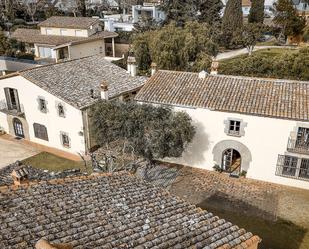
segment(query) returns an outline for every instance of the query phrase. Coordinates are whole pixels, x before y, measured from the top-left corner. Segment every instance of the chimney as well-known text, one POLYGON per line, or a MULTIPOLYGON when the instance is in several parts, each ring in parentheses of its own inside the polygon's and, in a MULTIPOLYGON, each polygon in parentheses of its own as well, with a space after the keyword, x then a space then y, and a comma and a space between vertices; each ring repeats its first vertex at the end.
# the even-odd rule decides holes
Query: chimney
POLYGON ((153 62, 151 64, 151 76, 153 76, 157 71, 157 64, 153 62))
POLYGON ((28 170, 25 166, 20 166, 22 167, 17 168, 12 171, 11 175, 13 179, 14 185, 20 185, 28 182, 29 171, 28 170))
POLYGON ((200 72, 198 76, 200 80, 201 79, 205 79, 208 74, 207 72, 203 70, 203 71, 200 72))
POLYGON ((135 57, 129 56, 127 60, 127 66, 128 74, 129 72, 131 76, 134 77, 137 75, 137 68, 136 61, 135 57))
POLYGON ((73 249, 73 246, 69 244, 50 244, 48 241, 44 239, 41 239, 36 243, 35 248, 36 249, 73 249))
POLYGON ((209 74, 213 75, 217 75, 218 74, 219 62, 215 60, 213 60, 211 66, 211 73, 209 74))
POLYGON ((108 100, 109 96, 108 98, 108 84, 104 82, 102 82, 100 86, 101 88, 101 99, 108 100))

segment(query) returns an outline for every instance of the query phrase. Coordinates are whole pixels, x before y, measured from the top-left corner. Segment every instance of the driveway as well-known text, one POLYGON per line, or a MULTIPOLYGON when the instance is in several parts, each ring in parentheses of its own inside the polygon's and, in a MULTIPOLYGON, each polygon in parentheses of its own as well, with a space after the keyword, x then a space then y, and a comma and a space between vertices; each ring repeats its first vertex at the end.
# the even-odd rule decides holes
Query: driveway
POLYGON ((17 141, 13 141, 5 139, 4 139, 0 137, 0 168, 2 168, 18 160, 22 160, 32 156, 38 154, 40 151, 28 145, 29 146, 20 143, 17 141))
MULTIPOLYGON (((238 49, 221 53, 218 54, 216 58, 218 60, 223 60, 233 58, 241 55, 248 54, 248 50, 245 48, 241 49, 238 49)), ((288 49, 286 48, 292 49, 296 49, 295 47, 291 46, 255 46, 254 50, 252 51, 256 51, 266 49, 278 48, 279 49, 288 49)))

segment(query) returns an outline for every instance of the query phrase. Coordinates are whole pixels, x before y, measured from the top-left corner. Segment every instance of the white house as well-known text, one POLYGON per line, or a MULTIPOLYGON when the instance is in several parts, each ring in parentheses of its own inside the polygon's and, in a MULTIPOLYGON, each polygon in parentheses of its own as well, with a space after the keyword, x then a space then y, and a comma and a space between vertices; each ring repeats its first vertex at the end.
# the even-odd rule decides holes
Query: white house
POLYGON ((134 23, 138 22, 140 18, 144 17, 148 17, 158 22, 164 21, 166 19, 166 15, 165 12, 160 9, 160 1, 147 1, 142 5, 133 5, 132 8, 132 13, 133 23, 134 23))
POLYGON ((142 103, 162 104, 172 106, 175 110, 187 112, 192 118, 197 130, 194 141, 180 159, 169 159, 169 161, 206 169, 212 170, 214 165, 225 171, 235 175, 247 172, 247 177, 270 182, 309 189, 309 82, 267 79, 246 77, 218 75, 210 75, 204 72, 196 73, 169 71, 158 71, 147 82, 134 99, 142 103))
POLYGON ((29 29, 19 28, 13 33, 12 37, 29 45, 30 49, 34 50, 35 56, 39 59, 48 59, 56 62, 65 60, 76 59, 98 54, 106 55, 106 43, 112 43, 112 53, 110 56, 115 57, 115 51, 114 38, 118 36, 115 32, 102 31, 101 21, 97 18, 80 17, 52 16, 38 25, 40 29, 29 29))
POLYGON ((100 19, 100 20, 104 22, 104 30, 112 32, 119 31, 125 31, 129 32, 133 30, 134 26, 133 22, 132 17, 131 15, 123 14, 114 14, 112 15, 104 15, 104 18, 100 19))
MULTIPOLYGON (((117 99, 124 100, 133 99, 133 97, 143 84, 146 78, 133 75, 135 71, 130 74, 125 70, 105 60, 103 55, 94 56, 38 67, 7 75, 0 78, 0 128, 11 135, 29 140, 33 142, 52 147, 71 153, 76 154, 80 153, 85 154, 95 145, 95 141, 91 138, 91 128, 89 124, 89 108, 100 99, 112 100, 117 99)), ((131 65, 130 70, 135 66, 131 65)))

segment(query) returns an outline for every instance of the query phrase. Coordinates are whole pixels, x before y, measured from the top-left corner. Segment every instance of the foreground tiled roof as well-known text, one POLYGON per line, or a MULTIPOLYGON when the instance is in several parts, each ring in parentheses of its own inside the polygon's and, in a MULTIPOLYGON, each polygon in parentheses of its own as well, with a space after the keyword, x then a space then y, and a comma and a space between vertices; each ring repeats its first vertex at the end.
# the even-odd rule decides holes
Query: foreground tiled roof
POLYGON ((216 111, 232 112, 269 117, 309 121, 309 82, 255 78, 237 76, 215 75, 207 75, 204 79, 200 79, 197 73, 166 71, 161 70, 157 72, 154 76, 150 78, 135 98, 139 101, 200 108, 205 108, 216 111))
POLYGON ((207 249, 222 248, 247 248, 261 241, 258 237, 208 212, 195 207, 159 188, 152 186, 133 176, 122 173, 111 175, 97 175, 37 182, 26 186, 15 187, 0 187, 0 248, 23 249, 34 248, 35 243, 43 237, 52 243, 70 243, 75 249, 146 248, 158 249, 163 248, 203 248, 207 249))
POLYGON ((20 41, 31 44, 35 43, 38 44, 44 44, 54 46, 56 46, 69 43, 75 45, 73 44, 88 42, 95 40, 113 37, 115 37, 119 35, 113 32, 103 31, 98 32, 93 35, 89 37, 81 37, 69 36, 47 35, 42 35, 39 29, 31 29, 19 28, 12 34, 12 38, 14 38, 20 41))
POLYGON ((75 28, 86 29, 90 27, 92 25, 100 21, 99 20, 98 18, 84 17, 78 17, 58 16, 53 16, 38 24, 39 27, 48 27, 67 28, 75 28))
POLYGON ((108 85, 109 97, 112 98, 126 92, 138 89, 143 85, 147 78, 138 76, 133 77, 128 74, 127 71, 110 62, 106 61, 102 55, 97 55, 80 59, 34 68, 20 72, 20 75, 32 82, 53 95, 78 108, 82 108, 90 105, 96 102, 100 97, 100 86, 103 81, 108 85), (93 88, 95 98, 92 98, 90 92, 93 88))
POLYGON ((12 171, 21 168, 26 170, 28 174, 29 179, 32 180, 48 180, 52 179, 69 177, 74 176, 79 176, 84 175, 80 170, 76 169, 69 170, 65 170, 60 172, 52 172, 45 170, 35 168, 29 165, 21 165, 20 162, 17 162, 0 169, 0 186, 8 185, 6 186, 8 186, 13 184, 13 180, 11 175, 12 171))

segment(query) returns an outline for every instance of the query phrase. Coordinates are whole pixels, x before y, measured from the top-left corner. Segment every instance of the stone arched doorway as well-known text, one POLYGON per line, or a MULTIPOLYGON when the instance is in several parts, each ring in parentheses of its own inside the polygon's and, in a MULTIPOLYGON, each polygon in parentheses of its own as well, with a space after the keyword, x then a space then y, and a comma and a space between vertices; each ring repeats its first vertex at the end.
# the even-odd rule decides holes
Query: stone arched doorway
POLYGON ((23 124, 22 123, 18 118, 14 118, 13 121, 14 132, 16 137, 19 137, 24 138, 25 136, 23 128, 23 124))
POLYGON ((230 165, 230 167, 236 167, 239 162, 240 164, 240 170, 248 171, 252 158, 250 150, 243 144, 241 142, 233 140, 222 140, 215 145, 212 151, 213 154, 214 162, 222 168, 222 169, 227 166, 230 165), (227 159, 229 159, 228 157, 230 157, 230 163, 227 159), (224 165, 222 164, 227 163, 229 164, 224 165))
POLYGON ((221 168, 222 170, 227 172, 236 174, 240 174, 241 170, 241 154, 236 150, 232 148, 227 148, 229 149, 224 150, 222 154, 222 159, 221 168))

